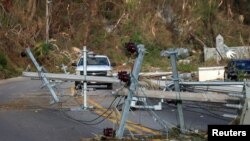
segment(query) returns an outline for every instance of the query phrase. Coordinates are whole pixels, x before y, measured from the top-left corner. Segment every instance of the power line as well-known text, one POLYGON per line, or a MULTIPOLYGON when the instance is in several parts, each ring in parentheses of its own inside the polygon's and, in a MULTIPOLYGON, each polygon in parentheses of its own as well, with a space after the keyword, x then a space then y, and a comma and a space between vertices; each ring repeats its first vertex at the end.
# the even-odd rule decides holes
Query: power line
MULTIPOLYGON (((113 106, 115 101, 117 98, 117 96, 112 102, 108 108, 107 110, 97 117, 91 120, 84 120, 86 121, 82 120, 79 120, 74 118, 70 116, 66 113, 63 111, 62 112, 65 117, 69 119, 73 120, 77 122, 79 122, 83 124, 90 125, 96 125, 101 123, 110 117, 110 116, 113 112, 114 111, 110 111, 111 107, 113 106), (90 123, 95 121, 100 118, 101 118, 102 116, 103 118, 103 119, 95 123, 90 123), (103 117, 109 110, 110 112, 107 116, 103 117)), ((120 105, 120 102, 122 98, 122 96, 116 105, 116 107, 119 103, 120 105)))

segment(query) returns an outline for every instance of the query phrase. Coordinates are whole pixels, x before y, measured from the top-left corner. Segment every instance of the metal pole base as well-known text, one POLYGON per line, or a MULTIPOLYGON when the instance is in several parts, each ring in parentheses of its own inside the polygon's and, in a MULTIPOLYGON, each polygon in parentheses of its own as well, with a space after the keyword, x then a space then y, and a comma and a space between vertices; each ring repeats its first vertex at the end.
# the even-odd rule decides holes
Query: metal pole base
POLYGON ((95 108, 92 106, 86 106, 86 107, 83 105, 79 106, 84 110, 87 110, 95 108))
POLYGON ((91 106, 85 107, 82 105, 78 107, 74 107, 70 108, 70 111, 87 111, 95 109, 94 108, 94 106, 91 106))

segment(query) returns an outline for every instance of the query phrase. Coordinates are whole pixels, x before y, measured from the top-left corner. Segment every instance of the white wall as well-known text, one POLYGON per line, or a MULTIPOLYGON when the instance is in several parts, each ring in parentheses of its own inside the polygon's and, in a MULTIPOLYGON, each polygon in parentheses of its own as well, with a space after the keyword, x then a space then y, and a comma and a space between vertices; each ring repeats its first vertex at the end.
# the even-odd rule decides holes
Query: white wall
POLYGON ((218 80, 223 80, 224 78, 224 66, 219 66, 217 67, 199 67, 198 69, 199 81, 203 81, 218 80))

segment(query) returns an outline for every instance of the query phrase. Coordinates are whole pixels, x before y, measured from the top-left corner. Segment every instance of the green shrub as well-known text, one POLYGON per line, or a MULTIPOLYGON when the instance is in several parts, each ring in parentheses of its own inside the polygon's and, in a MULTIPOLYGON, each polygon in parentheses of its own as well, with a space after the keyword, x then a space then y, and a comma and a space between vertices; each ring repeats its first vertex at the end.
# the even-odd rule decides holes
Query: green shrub
POLYGON ((169 66, 169 60, 165 57, 160 56, 160 52, 165 49, 164 48, 164 47, 158 44, 154 43, 145 43, 146 52, 143 63, 143 69, 147 71, 147 69, 153 67, 153 68, 157 68, 161 69, 159 71, 167 70, 169 66))
POLYGON ((178 71, 185 72, 191 72, 197 70, 197 66, 192 64, 178 64, 177 69, 178 67, 178 71))
POLYGON ((34 52, 37 57, 43 57, 49 54, 50 50, 54 49, 53 48, 53 45, 49 43, 48 44, 44 42, 41 42, 37 44, 34 49, 34 52))

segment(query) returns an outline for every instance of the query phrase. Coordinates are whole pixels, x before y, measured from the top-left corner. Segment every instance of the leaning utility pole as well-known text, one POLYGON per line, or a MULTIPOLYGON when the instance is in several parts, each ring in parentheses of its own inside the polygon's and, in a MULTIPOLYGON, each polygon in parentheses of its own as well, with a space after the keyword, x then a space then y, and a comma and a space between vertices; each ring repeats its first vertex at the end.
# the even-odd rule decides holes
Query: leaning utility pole
POLYGON ((177 61, 177 51, 172 50, 170 51, 163 51, 161 54, 161 56, 166 56, 170 57, 170 59, 172 67, 173 80, 175 88, 176 94, 177 106, 179 121, 180 128, 182 133, 186 132, 185 131, 184 117, 183 114, 182 103, 180 93, 180 89, 178 73, 176 59, 177 61))
POLYGON ((184 132, 185 127, 184 126, 184 118, 183 114, 182 103, 180 95, 180 91, 179 80, 177 67, 176 62, 176 58, 177 52, 172 51, 174 52, 169 52, 172 68, 173 74, 173 79, 177 98, 177 106, 179 121, 181 132, 184 132))
POLYGON ((145 51, 144 45, 140 44, 141 45, 137 45, 137 50, 138 56, 135 62, 132 73, 130 77, 131 83, 129 87, 129 92, 127 97, 125 101, 125 104, 123 109, 122 118, 118 129, 116 133, 116 137, 121 138, 122 138, 125 129, 126 123, 126 121, 128 116, 131 103, 132 99, 132 98, 136 92, 137 87, 138 83, 138 79, 140 71, 142 64, 143 59, 145 51))
POLYGON ((53 99, 53 102, 52 100, 51 104, 54 103, 59 102, 59 100, 56 94, 56 93, 50 83, 45 74, 42 70, 42 68, 38 63, 32 53, 30 49, 31 48, 26 48, 26 52, 28 56, 29 56, 36 68, 38 72, 39 76, 42 80, 49 90, 53 99))

